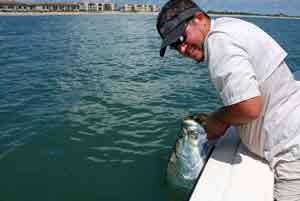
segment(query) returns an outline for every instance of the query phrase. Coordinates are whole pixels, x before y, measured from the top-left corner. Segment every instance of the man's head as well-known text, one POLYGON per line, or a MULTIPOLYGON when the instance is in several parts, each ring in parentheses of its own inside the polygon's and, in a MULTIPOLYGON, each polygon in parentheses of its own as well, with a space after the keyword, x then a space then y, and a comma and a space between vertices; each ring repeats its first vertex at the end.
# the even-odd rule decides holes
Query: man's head
POLYGON ((209 30, 210 24, 210 20, 209 16, 198 7, 193 1, 189 0, 169 0, 163 7, 157 18, 157 29, 162 39, 162 43, 160 51, 160 55, 164 56, 167 47, 170 46, 170 48, 175 49, 183 55, 189 57, 193 58, 194 60, 201 61, 204 59, 203 48, 204 41, 207 34, 209 30))

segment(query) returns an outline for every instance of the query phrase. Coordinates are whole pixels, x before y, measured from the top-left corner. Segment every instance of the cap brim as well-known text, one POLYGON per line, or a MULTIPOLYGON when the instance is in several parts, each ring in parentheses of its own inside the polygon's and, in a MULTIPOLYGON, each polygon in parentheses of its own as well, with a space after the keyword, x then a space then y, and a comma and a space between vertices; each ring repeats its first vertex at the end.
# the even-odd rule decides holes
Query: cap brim
POLYGON ((176 28, 166 35, 167 36, 163 39, 160 50, 160 56, 163 57, 165 53, 167 47, 178 40, 179 38, 185 30, 185 23, 180 23, 182 24, 179 24, 176 28))
POLYGON ((160 56, 163 57, 164 57, 164 55, 166 51, 166 47, 162 48, 160 50, 160 56))

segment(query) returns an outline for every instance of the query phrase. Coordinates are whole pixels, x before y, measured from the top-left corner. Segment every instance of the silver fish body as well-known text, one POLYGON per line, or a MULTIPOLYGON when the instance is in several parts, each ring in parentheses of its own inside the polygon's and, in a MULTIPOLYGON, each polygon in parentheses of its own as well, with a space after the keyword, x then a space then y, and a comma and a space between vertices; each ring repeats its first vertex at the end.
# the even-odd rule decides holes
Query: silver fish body
POLYGON ((203 168, 213 148, 208 142, 204 128, 200 124, 195 121, 191 119, 186 119, 188 120, 183 120, 182 127, 182 136, 177 139, 176 143, 170 158, 167 169, 167 182, 173 186, 181 188, 192 189, 194 184, 203 168))

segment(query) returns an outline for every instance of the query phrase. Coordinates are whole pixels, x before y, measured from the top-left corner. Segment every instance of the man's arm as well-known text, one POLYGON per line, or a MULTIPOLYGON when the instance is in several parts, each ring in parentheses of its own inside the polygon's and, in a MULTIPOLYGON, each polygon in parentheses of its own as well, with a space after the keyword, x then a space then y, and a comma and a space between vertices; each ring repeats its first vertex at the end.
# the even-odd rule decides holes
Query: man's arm
POLYGON ((262 103, 261 96, 257 96, 257 97, 252 98, 233 105, 227 106, 221 108, 209 115, 209 116, 206 123, 207 123, 206 130, 208 139, 215 139, 225 134, 225 132, 230 125, 238 125, 247 123, 257 118, 260 114, 262 107, 262 103))
POLYGON ((224 107, 221 108, 212 114, 216 119, 225 123, 235 125, 247 123, 257 118, 258 118, 259 114, 260 114, 262 105, 261 102, 261 96, 257 96, 257 97, 252 98, 233 105, 228 106, 224 107))

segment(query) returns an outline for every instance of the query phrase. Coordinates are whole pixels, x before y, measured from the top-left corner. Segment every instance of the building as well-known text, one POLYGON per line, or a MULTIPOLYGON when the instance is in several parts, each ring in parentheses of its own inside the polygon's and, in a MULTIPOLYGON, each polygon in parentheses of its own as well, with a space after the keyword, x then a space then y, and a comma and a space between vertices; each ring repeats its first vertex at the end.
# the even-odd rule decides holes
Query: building
POLYGON ((101 3, 85 2, 80 2, 79 5, 79 9, 80 11, 91 12, 97 12, 112 11, 116 11, 117 9, 117 8, 116 4, 110 3, 101 3))
POLYGON ((103 11, 116 11, 117 9, 117 5, 112 3, 103 3, 101 4, 103 8, 102 12, 103 11))
POLYGON ((150 12, 159 12, 160 11, 160 7, 157 5, 152 4, 154 5, 149 5, 150 8, 150 12))
POLYGON ((159 12, 160 9, 159 8, 157 5, 141 4, 124 4, 123 8, 121 9, 125 12, 159 12))
POLYGON ((79 11, 79 7, 78 3, 63 3, 57 2, 59 3, 32 3, 28 5, 30 7, 30 11, 48 12, 77 12, 79 11))
POLYGON ((88 11, 88 3, 84 2, 80 2, 79 4, 78 2, 79 7, 79 11, 88 11))
POLYGON ((9 1, 10 0, 6 1, 0 1, 0 11, 4 12, 8 12, 12 11, 12 12, 17 10, 22 11, 26 11, 30 9, 27 4, 13 1, 9 1))
POLYGON ((124 4, 123 8, 121 9, 125 12, 133 12, 134 11, 134 7, 133 4, 124 4))

